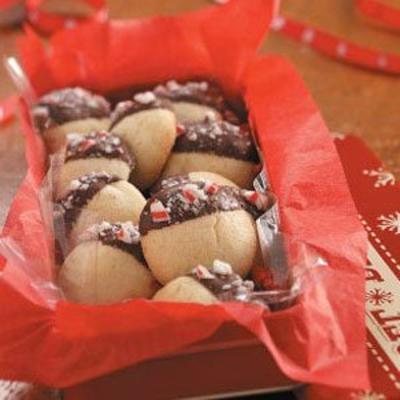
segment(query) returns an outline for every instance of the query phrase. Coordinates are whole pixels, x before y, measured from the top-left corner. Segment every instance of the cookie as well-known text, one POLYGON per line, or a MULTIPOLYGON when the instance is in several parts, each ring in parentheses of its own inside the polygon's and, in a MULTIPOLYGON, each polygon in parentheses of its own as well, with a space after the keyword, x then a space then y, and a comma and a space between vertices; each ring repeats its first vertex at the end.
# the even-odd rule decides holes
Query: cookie
POLYGON ((58 282, 68 300, 73 302, 93 305, 117 303, 126 300, 138 298, 150 298, 159 287, 146 264, 140 246, 140 237, 137 227, 130 222, 112 224, 104 222, 87 229, 80 237, 80 244, 73 249, 66 259, 60 270, 58 282))
POLYGON ((127 145, 137 161, 137 165, 131 176, 131 182, 140 189, 144 189, 148 188, 158 179, 171 151, 175 141, 176 135, 176 121, 175 116, 171 109, 168 101, 159 99, 151 92, 137 93, 132 99, 118 103, 111 117, 111 131, 120 136, 127 145))
POLYGON ((221 91, 217 86, 205 81, 198 82, 194 81, 181 84, 171 79, 163 85, 158 85, 153 91, 158 97, 167 99, 171 101, 173 110, 177 118, 178 123, 186 124, 191 123, 202 122, 206 117, 216 120, 228 120, 234 123, 239 123, 238 117, 231 111, 226 102, 221 91))
POLYGON ((142 194, 131 184, 117 177, 104 172, 88 174, 72 181, 65 195, 57 201, 55 206, 57 227, 62 223, 64 227, 64 234, 72 247, 78 243, 79 235, 89 227, 95 224, 103 221, 116 222, 132 222, 137 224, 142 210, 146 202, 142 194))
POLYGON ((108 129, 109 123, 110 106, 107 100, 101 96, 92 93, 82 88, 65 88, 67 89, 56 90, 41 97, 36 105, 32 108, 32 114, 35 126, 43 136, 47 149, 50 153, 54 153, 61 149, 65 144, 67 134, 74 132, 84 134, 92 131, 108 129))
POLYGON ((270 198, 266 195, 259 193, 226 186, 219 186, 208 181, 204 182, 194 182, 173 186, 159 191, 148 200, 140 218, 139 227, 142 238, 142 246, 147 263, 158 281, 164 284, 178 277, 183 276, 190 272, 194 265, 202 264, 210 267, 215 259, 221 259, 231 264, 234 271, 241 276, 246 276, 250 269, 256 256, 258 247, 258 239, 255 221, 270 205, 270 198))
POLYGON ((253 142, 250 130, 246 125, 240 127, 225 121, 213 121, 207 118, 205 122, 181 126, 172 153, 163 172, 163 176, 184 175, 196 171, 209 171, 223 176, 243 188, 251 188, 253 181, 260 169, 259 160, 256 148, 253 142))
POLYGON ((207 305, 225 301, 249 301, 251 295, 254 290, 254 282, 247 280, 243 280, 238 274, 234 273, 231 266, 227 263, 215 259, 211 268, 209 269, 202 265, 197 266, 186 276, 179 277, 171 281, 154 295, 153 299, 158 301, 179 302, 189 302, 207 305))
POLYGON ((81 176, 94 172, 104 172, 117 177, 123 180, 128 180, 131 172, 135 166, 135 159, 121 139, 121 138, 106 131, 97 131, 85 135, 79 134, 71 134, 67 135, 67 143, 64 156, 64 163, 60 168, 57 179, 57 196, 60 197, 65 194, 71 182, 81 176))

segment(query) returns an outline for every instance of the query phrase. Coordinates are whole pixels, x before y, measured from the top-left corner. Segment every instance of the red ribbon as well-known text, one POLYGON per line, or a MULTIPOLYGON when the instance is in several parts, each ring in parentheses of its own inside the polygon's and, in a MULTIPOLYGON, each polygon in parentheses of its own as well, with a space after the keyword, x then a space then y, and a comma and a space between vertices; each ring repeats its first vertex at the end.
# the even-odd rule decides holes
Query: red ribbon
POLYGON ((345 39, 341 38, 317 28, 312 27, 304 23, 287 18, 283 16, 278 16, 273 20, 271 29, 312 48, 323 54, 340 61, 370 69, 392 74, 400 74, 400 55, 389 53, 359 45, 345 39))
POLYGON ((384 2, 377 0, 356 0, 356 7, 359 12, 363 15, 377 23, 384 26, 389 29, 400 30, 400 8, 396 8, 384 3, 384 2))

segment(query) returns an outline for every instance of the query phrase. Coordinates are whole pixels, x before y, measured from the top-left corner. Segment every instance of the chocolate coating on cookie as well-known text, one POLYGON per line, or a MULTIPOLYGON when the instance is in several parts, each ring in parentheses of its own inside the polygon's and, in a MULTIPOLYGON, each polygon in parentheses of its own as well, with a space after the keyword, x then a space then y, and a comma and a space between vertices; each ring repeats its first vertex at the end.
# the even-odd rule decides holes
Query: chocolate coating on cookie
POLYGON ((152 91, 146 91, 148 92, 139 93, 135 94, 131 100, 121 101, 123 102, 118 103, 116 107, 111 116, 111 128, 118 124, 123 119, 128 116, 138 112, 152 109, 165 108, 170 109, 170 104, 168 100, 156 97, 152 91))
POLYGON ((41 97, 38 102, 34 107, 32 111, 34 122, 40 131, 71 121, 80 120, 90 118, 105 118, 109 116, 110 112, 110 105, 106 99, 99 95, 94 94, 82 88, 68 88, 64 89, 58 90, 49 93, 41 97))
POLYGON ((232 112, 224 98, 221 90, 217 85, 204 81, 199 82, 197 81, 188 82, 181 84, 174 80, 170 80, 163 85, 159 85, 154 89, 154 93, 159 97, 168 99, 175 102, 187 102, 194 103, 211 107, 215 109, 221 113, 224 119, 234 123, 240 123, 239 118, 232 112))
POLYGON ((82 208, 87 205, 90 200, 101 190, 107 185, 120 180, 118 177, 109 175, 110 174, 104 173, 94 173, 82 176, 78 179, 72 181, 68 193, 56 203, 61 207, 61 210, 67 233, 71 230, 74 223, 78 218, 82 208))
POLYGON ((176 152, 195 152, 213 154, 236 159, 257 163, 259 162, 258 155, 252 139, 251 133, 247 125, 237 126, 225 121, 224 122, 208 120, 203 122, 187 125, 180 128, 180 134, 177 138, 173 151, 176 152))
POLYGON ((143 254, 140 244, 140 235, 137 224, 135 226, 132 222, 116 223, 103 222, 99 224, 93 225, 80 235, 80 239, 85 241, 94 240, 100 241, 102 244, 117 248, 130 254, 136 258, 141 263, 145 264, 145 260, 143 254))
POLYGON ((150 230, 159 229, 189 220, 222 211, 244 210, 250 213, 256 220, 270 205, 270 201, 267 195, 251 191, 243 190, 234 187, 220 186, 209 181, 196 181, 173 186, 160 191, 154 195, 148 200, 140 218, 139 228, 141 235, 146 235, 150 230))
POLYGON ((211 292, 219 301, 235 301, 239 300, 244 301, 249 300, 249 296, 254 290, 254 282, 247 280, 243 280, 238 274, 234 273, 231 266, 227 263, 217 260, 215 260, 211 269, 208 269, 200 264, 194 268, 190 276, 211 292))
POLYGON ((129 151, 127 147, 123 142, 120 137, 106 131, 101 131, 99 132, 93 132, 87 135, 75 134, 69 134, 67 137, 67 144, 65 156, 65 161, 90 158, 101 158, 101 157, 113 159, 119 159, 126 162, 133 170, 135 163, 133 155, 129 151))

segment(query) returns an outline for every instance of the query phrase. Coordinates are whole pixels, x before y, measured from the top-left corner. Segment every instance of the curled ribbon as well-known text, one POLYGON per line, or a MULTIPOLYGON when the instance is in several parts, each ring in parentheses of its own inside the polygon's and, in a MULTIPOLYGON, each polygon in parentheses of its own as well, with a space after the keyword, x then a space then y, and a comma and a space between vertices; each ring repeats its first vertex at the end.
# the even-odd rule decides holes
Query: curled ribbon
POLYGON ((303 44, 308 46, 327 56, 334 58, 339 61, 355 65, 372 70, 380 71, 391 74, 400 74, 400 55, 389 53, 359 45, 345 39, 298 21, 282 16, 278 16, 272 21, 271 28, 272 30, 303 44))

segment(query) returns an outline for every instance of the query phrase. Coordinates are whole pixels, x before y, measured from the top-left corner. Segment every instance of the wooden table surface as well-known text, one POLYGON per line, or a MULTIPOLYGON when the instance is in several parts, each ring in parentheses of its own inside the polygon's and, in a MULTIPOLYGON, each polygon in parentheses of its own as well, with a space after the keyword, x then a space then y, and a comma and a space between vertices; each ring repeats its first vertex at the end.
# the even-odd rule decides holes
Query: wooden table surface
MULTIPOLYGON (((333 131, 351 132, 364 138, 367 142, 384 161, 389 169, 400 178, 400 78, 367 71, 336 62, 275 33, 270 33, 262 48, 265 52, 274 52, 286 55, 295 63, 319 106, 329 128, 333 131)), ((400 36, 374 28, 355 13, 352 0, 282 0, 282 13, 352 40, 358 43, 393 52, 400 52, 400 36)), ((25 164, 23 152, 23 140, 16 123, 11 123, 0 129, 0 225, 4 219, 7 206, 25 172, 25 164)), ((109 0, 111 17, 126 18, 145 16, 156 14, 170 14, 196 9, 211 2, 207 0, 151 0, 141 1, 109 0)), ((20 33, 15 31, 0 31, 0 56, 15 54, 14 41, 20 33)), ((14 93, 14 89, 3 67, 0 65, 0 99, 14 93)))

